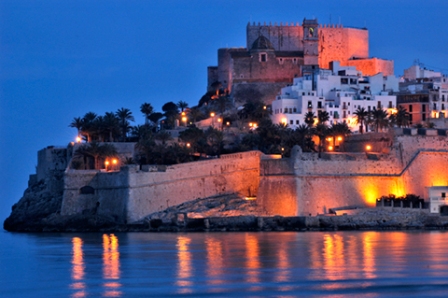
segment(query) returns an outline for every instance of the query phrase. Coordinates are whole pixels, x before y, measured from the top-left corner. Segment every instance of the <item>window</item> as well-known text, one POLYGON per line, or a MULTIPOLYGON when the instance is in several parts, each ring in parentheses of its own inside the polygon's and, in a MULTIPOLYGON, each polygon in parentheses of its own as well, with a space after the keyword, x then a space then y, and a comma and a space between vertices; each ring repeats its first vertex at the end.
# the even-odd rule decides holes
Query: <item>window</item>
POLYGON ((308 108, 312 108, 312 102, 310 101, 308 101, 308 108))
POLYGON ((284 110, 285 115, 287 112, 288 114, 288 109, 286 107, 284 110))
POLYGON ((294 107, 293 112, 296 113, 297 111, 296 107, 294 107))
POLYGON ((305 92, 302 92, 302 96, 305 96, 305 92))
POLYGON ((426 105, 423 104, 422 107, 422 112, 426 112, 426 105))
POLYGON ((409 112, 413 112, 413 110, 412 105, 409 105, 409 109, 408 107, 409 112))
POLYGON ((426 115, 424 112, 422 115, 422 121, 426 121, 426 115))
POLYGON ((280 58, 279 61, 280 64, 283 64, 283 58, 280 58))
POLYGON ((445 105, 443 103, 441 106, 442 111, 443 110, 445 110, 445 105))
POLYGON ((446 193, 444 192, 442 192, 441 195, 442 198, 445 198, 446 197, 446 193))
POLYGON ((267 60, 267 54, 265 53, 261 53, 260 56, 260 62, 266 62, 267 60))
POLYGON ((442 101, 445 101, 445 95, 442 95, 442 101))
POLYGON ((318 108, 321 109, 322 107, 322 102, 320 101, 318 101, 318 108))
POLYGON ((437 110, 437 106, 435 102, 433 105, 433 110, 437 110))
POLYGON ((80 189, 80 194, 94 194, 94 188, 90 186, 85 186, 80 189))
POLYGON ((290 120, 290 124, 292 125, 293 124, 293 120, 290 120))
POLYGON ((340 82, 342 83, 340 84, 348 84, 348 78, 341 78, 340 82))
POLYGON ((299 120, 296 120, 296 124, 299 125, 299 120))

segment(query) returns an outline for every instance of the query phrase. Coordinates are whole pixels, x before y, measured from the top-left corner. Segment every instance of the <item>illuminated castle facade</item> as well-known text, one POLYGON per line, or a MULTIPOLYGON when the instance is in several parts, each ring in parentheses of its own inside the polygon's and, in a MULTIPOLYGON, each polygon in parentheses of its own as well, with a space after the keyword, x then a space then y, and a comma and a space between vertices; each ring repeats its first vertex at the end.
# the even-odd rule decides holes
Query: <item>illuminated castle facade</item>
POLYGON ((301 25, 297 24, 248 24, 246 28, 246 48, 224 48, 218 50, 218 65, 208 67, 208 88, 218 81, 221 85, 222 89, 227 90, 233 97, 236 103, 241 103, 250 98, 260 98, 270 104, 282 87, 292 83, 295 77, 301 77, 305 72, 319 68, 329 69, 331 61, 339 61, 341 66, 353 66, 365 75, 370 76, 381 73, 386 76, 393 74, 394 70, 393 61, 374 58, 369 58, 368 30, 364 28, 345 28, 341 25, 319 25, 317 19, 308 20, 304 19, 301 25))

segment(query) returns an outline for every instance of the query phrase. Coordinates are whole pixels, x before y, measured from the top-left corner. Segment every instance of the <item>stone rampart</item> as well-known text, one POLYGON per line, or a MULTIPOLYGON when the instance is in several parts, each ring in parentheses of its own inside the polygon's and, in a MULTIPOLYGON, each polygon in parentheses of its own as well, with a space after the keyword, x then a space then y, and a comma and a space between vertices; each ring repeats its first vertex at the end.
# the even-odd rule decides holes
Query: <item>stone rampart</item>
POLYGON ((374 206, 376 199, 384 195, 392 194, 399 196, 412 193, 427 198, 427 187, 448 185, 448 146, 446 137, 434 136, 396 136, 389 154, 344 154, 351 157, 344 160, 341 154, 329 155, 325 158, 317 159, 317 154, 302 153, 299 149, 293 150, 291 159, 261 161, 261 172, 262 176, 260 181, 259 200, 268 213, 286 216, 311 215, 326 213, 331 208, 351 206, 374 206), (289 167, 284 163, 289 162, 289 167))
POLYGON ((261 153, 256 151, 224 155, 218 159, 168 166, 164 171, 154 172, 140 171, 137 166, 130 166, 124 167, 118 172, 88 171, 70 170, 66 172, 63 200, 61 214, 68 215, 93 211, 99 214, 106 214, 115 216, 117 221, 132 222, 139 220, 151 213, 164 210, 168 207, 181 204, 185 202, 200 198, 223 194, 237 193, 243 196, 256 195, 259 184, 260 166, 259 162, 261 153))

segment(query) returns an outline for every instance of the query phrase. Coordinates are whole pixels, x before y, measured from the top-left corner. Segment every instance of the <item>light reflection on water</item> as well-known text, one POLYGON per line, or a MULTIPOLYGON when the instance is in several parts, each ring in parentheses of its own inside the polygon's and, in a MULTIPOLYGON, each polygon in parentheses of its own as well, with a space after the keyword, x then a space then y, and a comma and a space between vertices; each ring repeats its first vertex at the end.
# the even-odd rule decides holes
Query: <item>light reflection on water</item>
MULTIPOLYGON (((28 282, 15 289, 18 283, 7 275, 0 275, 2 289, 7 297, 33 296, 38 290, 39 296, 101 297, 142 296, 150 294, 157 296, 169 295, 208 296, 275 296, 279 297, 308 296, 342 297, 348 295, 369 297, 424 296, 444 296, 448 290, 448 232, 380 232, 228 233, 156 234, 147 233, 109 234, 3 234, 16 241, 27 240, 30 254, 27 266, 20 267, 23 276, 28 276, 28 282), (36 266, 41 272, 26 272, 36 266)), ((1 254, 3 270, 8 270, 8 265, 1 254)))

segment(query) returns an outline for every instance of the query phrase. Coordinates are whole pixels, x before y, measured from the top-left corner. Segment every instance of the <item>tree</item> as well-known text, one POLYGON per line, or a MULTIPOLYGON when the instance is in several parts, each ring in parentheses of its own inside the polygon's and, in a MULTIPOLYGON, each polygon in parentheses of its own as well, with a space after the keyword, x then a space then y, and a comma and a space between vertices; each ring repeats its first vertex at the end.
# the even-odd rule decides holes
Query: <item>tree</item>
POLYGON ((153 108, 151 104, 149 103, 143 103, 140 107, 140 111, 144 114, 145 118, 145 124, 148 125, 149 117, 153 112, 153 108))
POLYGON ((91 143, 83 145, 78 148, 75 153, 75 157, 80 157, 81 155, 84 159, 84 165, 85 169, 88 169, 86 160, 89 157, 93 159, 93 169, 100 169, 100 165, 99 160, 102 158, 113 157, 117 156, 117 152, 115 147, 111 144, 101 144, 97 142, 91 142, 91 143))
POLYGON ((382 109, 381 108, 377 109, 374 107, 372 111, 373 122, 375 126, 375 132, 378 132, 379 130, 380 129, 388 126, 389 121, 388 120, 388 114, 382 109))
POLYGON ((83 126, 83 119, 79 117, 75 117, 71 123, 70 122, 69 127, 72 127, 77 129, 77 136, 80 137, 81 135, 81 130, 83 126))
POLYGON ((150 114, 148 118, 149 118, 149 120, 153 122, 157 127, 159 120, 163 118, 165 116, 161 113, 159 112, 155 112, 151 114, 150 114))
POLYGON ((351 133, 351 131, 347 124, 348 123, 343 122, 341 123, 336 123, 329 127, 329 136, 330 134, 333 138, 333 147, 335 147, 336 139, 336 138, 340 137, 344 137, 351 133))
POLYGON ((321 153, 323 149, 323 147, 324 141, 327 136, 329 132, 329 129, 327 125, 323 123, 318 123, 314 129, 314 133, 319 139, 318 150, 319 158, 321 157, 321 153))
POLYGON ((395 120, 397 126, 401 128, 402 127, 408 127, 410 122, 410 115, 404 107, 400 106, 398 106, 397 112, 394 116, 395 120))
POLYGON ((179 139, 185 143, 190 143, 190 145, 194 152, 198 149, 199 141, 204 138, 204 134, 203 130, 200 129, 194 126, 193 126, 179 133, 179 139))
POLYGON ((329 122, 330 117, 329 113, 326 111, 320 111, 319 109, 318 113, 318 117, 317 115, 318 121, 319 123, 323 123, 325 124, 328 120, 329 122))
POLYGON ((134 121, 134 116, 133 118, 132 113, 129 109, 125 108, 120 108, 115 114, 119 121, 119 125, 121 129, 122 138, 122 142, 126 141, 127 132, 131 129, 130 122, 128 121, 134 121))
POLYGON ((181 111, 181 112, 185 112, 183 111, 188 107, 188 103, 184 101, 180 101, 177 103, 177 107, 182 110, 181 111))
POLYGON ((304 116, 304 121, 308 126, 308 127, 312 128, 314 125, 316 116, 315 115, 313 112, 307 112, 304 116))
POLYGON ((94 122, 97 116, 98 115, 92 112, 87 112, 82 119, 83 124, 82 125, 82 132, 83 136, 85 136, 87 140, 87 142, 91 142, 92 141, 92 137, 95 131, 94 122))
POLYGON ((190 108, 188 112, 189 116, 193 123, 204 117, 204 115, 200 108, 196 106, 191 108, 190 108))
POLYGON ((119 120, 113 112, 106 112, 104 117, 103 118, 103 122, 105 133, 108 134, 108 141, 110 142, 114 142, 115 138, 114 136, 120 135, 120 131, 119 120))
MULTIPOLYGON (((368 111, 365 110, 364 107, 359 107, 354 113, 354 114, 356 117, 357 124, 359 124, 360 125, 359 130, 362 135, 363 132, 363 125, 365 124, 367 116, 368 116, 368 111)), ((367 132, 367 127, 366 130, 367 132)))
POLYGON ((155 136, 156 139, 161 141, 164 146, 166 142, 172 139, 172 137, 170 133, 165 130, 160 130, 155 136))
POLYGON ((260 100, 250 100, 244 104, 242 110, 238 112, 239 115, 241 119, 245 119, 249 121, 258 122, 260 122, 262 119, 269 118, 271 112, 264 103, 260 100))
POLYGON ((178 107, 175 103, 171 102, 167 102, 169 103, 165 103, 162 107, 162 109, 165 113, 164 114, 166 118, 167 129, 168 128, 172 128, 174 127, 174 123, 178 116, 179 112, 178 107))

